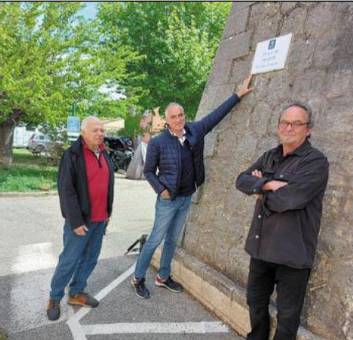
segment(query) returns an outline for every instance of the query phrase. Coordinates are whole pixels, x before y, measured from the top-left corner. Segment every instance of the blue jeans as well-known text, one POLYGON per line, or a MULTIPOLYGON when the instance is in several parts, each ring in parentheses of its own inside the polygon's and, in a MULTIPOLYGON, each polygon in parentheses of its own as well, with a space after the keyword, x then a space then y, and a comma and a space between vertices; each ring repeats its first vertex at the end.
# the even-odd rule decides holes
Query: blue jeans
POLYGON ((136 265, 135 274, 135 279, 140 279, 145 277, 148 268, 155 250, 165 238, 162 254, 160 261, 160 268, 158 274, 162 279, 166 279, 170 276, 171 270, 171 262, 174 255, 179 235, 183 227, 191 201, 191 196, 177 197, 173 200, 166 200, 158 196, 156 201, 155 218, 153 229, 140 254, 136 265))
POLYGON ((88 230, 85 236, 79 236, 74 233, 66 220, 64 227, 63 243, 64 247, 62 252, 59 257, 59 261, 55 270, 51 283, 51 288, 50 297, 56 301, 60 301, 64 295, 65 288, 71 279, 69 294, 73 295, 83 291, 86 287, 88 278, 96 266, 101 249, 103 236, 105 231, 106 222, 91 222, 87 224, 88 230))

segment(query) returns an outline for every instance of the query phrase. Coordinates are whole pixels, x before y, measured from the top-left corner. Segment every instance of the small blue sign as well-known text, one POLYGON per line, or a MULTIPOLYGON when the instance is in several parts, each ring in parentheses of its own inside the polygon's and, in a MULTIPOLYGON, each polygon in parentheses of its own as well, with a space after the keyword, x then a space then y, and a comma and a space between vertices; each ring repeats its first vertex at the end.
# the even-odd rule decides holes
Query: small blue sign
POLYGON ((67 132, 70 133, 79 133, 80 131, 80 118, 75 116, 68 116, 67 121, 67 132))
POLYGON ((269 42, 268 49, 270 50, 275 48, 276 44, 276 39, 271 39, 269 42))

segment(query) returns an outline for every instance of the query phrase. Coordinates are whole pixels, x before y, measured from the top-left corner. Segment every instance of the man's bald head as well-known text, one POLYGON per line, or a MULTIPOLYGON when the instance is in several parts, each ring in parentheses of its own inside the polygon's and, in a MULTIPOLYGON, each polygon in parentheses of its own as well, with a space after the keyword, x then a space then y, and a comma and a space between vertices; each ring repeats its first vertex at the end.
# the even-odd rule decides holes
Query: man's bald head
POLYGON ((90 116, 85 118, 84 118, 81 123, 81 133, 86 129, 87 129, 88 126, 93 123, 102 123, 100 119, 94 116, 90 116))
POLYGON ((81 124, 81 135, 88 147, 93 150, 97 150, 100 144, 102 144, 104 140, 104 129, 102 121, 98 118, 94 116, 90 116, 88 117, 84 118, 81 124))

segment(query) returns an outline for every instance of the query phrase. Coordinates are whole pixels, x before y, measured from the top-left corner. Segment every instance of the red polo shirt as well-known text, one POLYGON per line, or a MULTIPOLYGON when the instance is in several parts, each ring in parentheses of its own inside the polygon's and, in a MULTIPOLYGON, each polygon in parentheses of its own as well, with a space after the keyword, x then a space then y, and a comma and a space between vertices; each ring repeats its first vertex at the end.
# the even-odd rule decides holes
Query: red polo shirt
POLYGON ((85 143, 83 143, 84 156, 85 160, 86 170, 91 210, 91 214, 90 219, 93 222, 100 222, 106 220, 108 217, 107 207, 108 199, 109 173, 109 170, 107 162, 103 154, 104 144, 99 146, 99 152, 97 156, 92 150, 91 151, 85 143))

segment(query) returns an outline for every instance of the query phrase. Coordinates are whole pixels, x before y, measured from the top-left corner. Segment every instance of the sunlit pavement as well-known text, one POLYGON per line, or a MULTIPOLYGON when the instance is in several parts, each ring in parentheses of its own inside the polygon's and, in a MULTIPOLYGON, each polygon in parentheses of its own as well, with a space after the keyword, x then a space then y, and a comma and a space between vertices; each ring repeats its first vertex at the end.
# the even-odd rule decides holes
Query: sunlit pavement
POLYGON ((88 290, 100 300, 100 305, 97 309, 78 308, 73 309, 66 304, 66 296, 61 303, 62 315, 57 322, 49 322, 46 317, 45 308, 48 297, 49 283, 61 249, 63 220, 60 214, 57 196, 39 197, 0 197, 0 326, 8 332, 9 339, 51 339, 224 339, 240 339, 231 330, 190 296, 186 293, 176 294, 154 286, 154 272, 149 271, 146 282, 151 291, 152 299, 146 300, 136 297, 129 280, 137 255, 123 256, 128 246, 144 233, 149 233, 153 220, 155 195, 146 181, 129 181, 119 175, 116 182, 116 200, 113 214, 104 243, 99 263, 89 282, 88 290))

